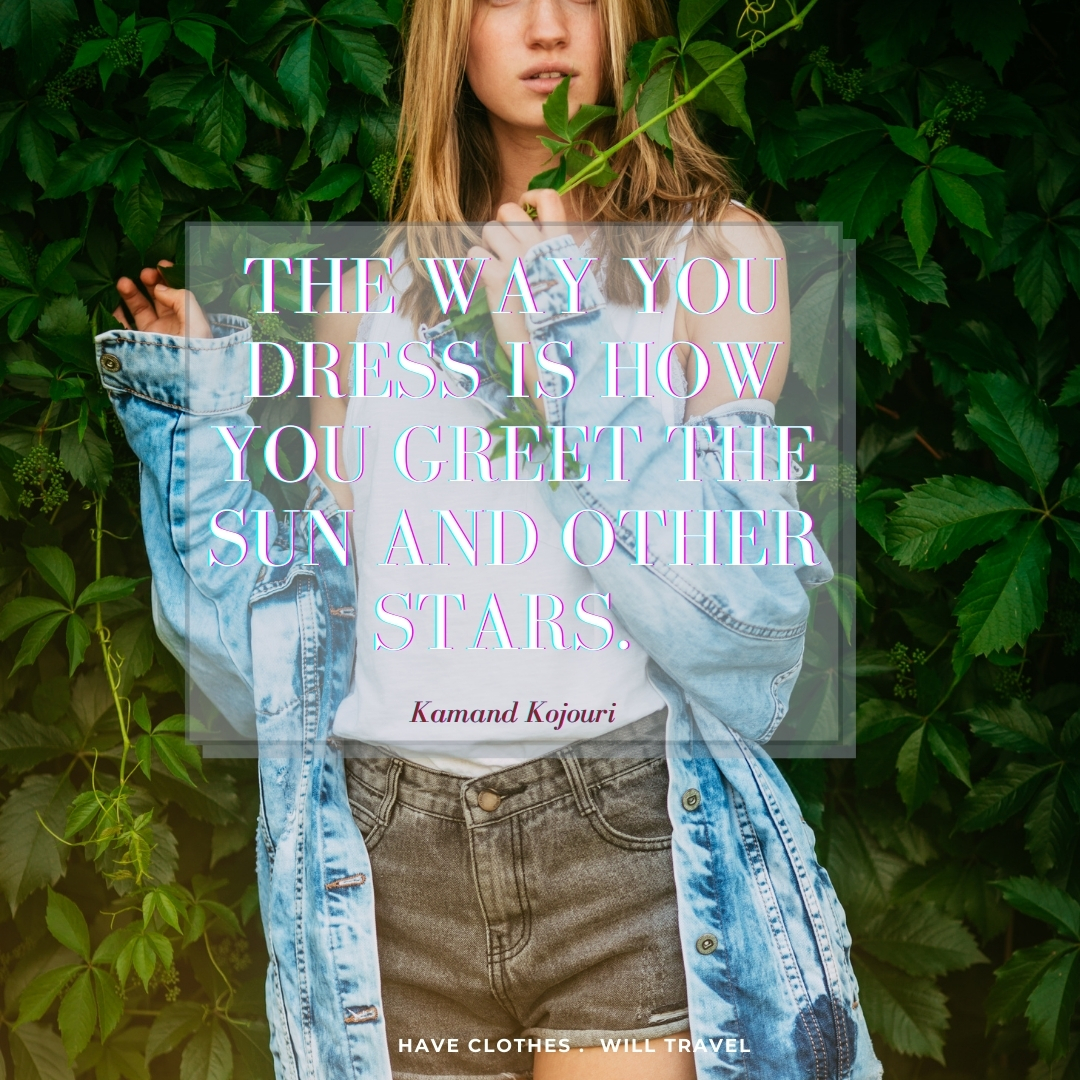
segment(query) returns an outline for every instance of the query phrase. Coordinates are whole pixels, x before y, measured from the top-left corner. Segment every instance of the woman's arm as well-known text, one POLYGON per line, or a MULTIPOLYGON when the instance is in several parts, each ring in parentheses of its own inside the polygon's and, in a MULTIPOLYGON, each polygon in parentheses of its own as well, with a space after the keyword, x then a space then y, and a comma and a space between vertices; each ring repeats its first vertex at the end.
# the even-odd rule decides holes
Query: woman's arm
MULTIPOLYGON (((246 482, 230 482, 231 455, 217 428, 231 428, 243 442, 242 429, 251 425, 248 409, 250 327, 235 316, 205 316, 190 292, 168 288, 155 268, 141 272, 148 298, 127 278, 116 286, 127 308, 116 313, 124 328, 99 335, 96 340, 99 374, 131 446, 141 462, 140 479, 143 532, 153 576, 154 621, 160 637, 235 728, 246 737, 254 737, 254 703, 248 602, 262 563, 255 557, 258 511, 271 511, 269 503, 246 482), (244 559, 237 544, 215 538, 210 529, 216 514, 219 525, 243 538, 248 550, 244 559), (211 563, 211 548, 220 562, 211 563)), ((266 514, 269 540, 276 535, 276 517, 266 514)))

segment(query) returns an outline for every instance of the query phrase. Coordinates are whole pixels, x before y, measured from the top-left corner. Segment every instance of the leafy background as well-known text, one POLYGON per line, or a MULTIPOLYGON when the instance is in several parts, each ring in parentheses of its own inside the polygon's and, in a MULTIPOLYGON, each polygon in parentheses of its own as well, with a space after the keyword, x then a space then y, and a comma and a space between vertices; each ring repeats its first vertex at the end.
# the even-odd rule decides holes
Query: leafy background
MULTIPOLYGON (((804 24, 728 70, 694 103, 703 134, 731 159, 752 205, 778 220, 842 221, 857 245, 858 453, 834 478, 855 500, 858 534, 859 755, 855 761, 783 762, 850 917, 863 1008, 890 1078, 1080 1078, 1076 1007, 1080 991, 1080 684, 1080 476, 1075 407, 1080 401, 1075 338, 1080 280, 1079 8, 1067 0, 819 0, 804 24)), ((392 152, 400 69, 400 0, 333 0, 311 9, 301 0, 0 0, 0 604, 0 1080, 271 1077, 262 989, 266 959, 254 890, 253 829, 258 796, 251 761, 204 760, 183 739, 182 673, 154 636, 137 502, 137 468, 93 372, 92 332, 110 326, 114 278, 157 258, 177 258, 187 220, 380 219, 397 165, 392 152)), ((642 122, 792 12, 685 0, 678 22, 695 37, 636 47, 628 67, 642 122)), ((647 135, 663 143, 667 124, 657 121, 647 135)))

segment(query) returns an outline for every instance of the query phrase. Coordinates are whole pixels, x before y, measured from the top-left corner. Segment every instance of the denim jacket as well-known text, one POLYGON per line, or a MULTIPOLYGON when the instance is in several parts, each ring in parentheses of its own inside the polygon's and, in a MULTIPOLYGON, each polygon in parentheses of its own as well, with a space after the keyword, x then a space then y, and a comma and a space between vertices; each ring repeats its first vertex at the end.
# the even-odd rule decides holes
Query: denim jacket
MULTIPOLYGON (((369 859, 347 800, 343 756, 330 727, 353 674, 357 598, 353 570, 326 553, 315 565, 301 556, 270 569, 254 558, 255 512, 270 506, 247 482, 223 485, 223 474, 194 463, 222 460, 218 426, 247 426, 250 328, 239 317, 212 316, 212 338, 189 341, 139 331, 115 330, 97 337, 99 373, 141 465, 142 517, 153 578, 153 611, 160 636, 241 734, 259 738, 261 801, 257 845, 260 902, 269 955, 267 1006, 277 1080, 391 1080, 382 1010, 369 859), (233 569, 207 565, 208 519, 225 505, 245 511, 245 523, 229 526, 246 536, 253 550, 233 569)), ((647 567, 614 558, 593 570, 599 586, 622 602, 618 615, 651 657, 650 676, 668 703, 669 812, 691 1026, 698 1077, 756 1080, 876 1080, 881 1074, 858 999, 845 916, 788 786, 762 747, 782 718, 801 662, 808 606, 804 587, 828 578, 828 568, 748 567, 735 576, 709 567, 665 565, 660 556, 647 567)), ((662 417, 646 400, 603 401, 598 342, 616 339, 599 298, 583 289, 584 314, 561 315, 562 295, 536 292, 541 314, 529 316, 533 341, 571 341, 578 387, 567 398, 547 401, 549 422, 572 425, 629 424, 642 427, 641 445, 656 450, 609 506, 594 485, 562 483, 544 493, 559 522, 578 510, 664 507, 672 476, 662 417)), ((716 454, 699 449, 696 495, 703 510, 794 506, 782 485, 719 483, 716 454)), ((567 236, 533 247, 525 264, 531 282, 546 277, 537 260, 554 253, 573 256, 572 240, 567 236)), ((318 481, 310 483, 307 507, 330 513, 337 507, 318 481)), ((619 531, 617 541, 632 553, 633 539, 619 531)), ((280 543, 271 559, 282 563, 287 553, 280 543)))

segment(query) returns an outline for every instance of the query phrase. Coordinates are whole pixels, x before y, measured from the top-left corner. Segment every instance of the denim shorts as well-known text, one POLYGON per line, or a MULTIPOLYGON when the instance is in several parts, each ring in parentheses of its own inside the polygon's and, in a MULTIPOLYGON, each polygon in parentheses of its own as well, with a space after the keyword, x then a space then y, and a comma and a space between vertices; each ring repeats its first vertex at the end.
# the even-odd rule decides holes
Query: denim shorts
POLYGON ((571 1053, 610 1038, 662 1038, 689 1028, 667 807, 668 774, 663 752, 664 710, 613 732, 475 779, 437 772, 397 758, 356 756, 376 749, 351 743, 345 769, 352 812, 370 851, 384 1014, 395 1080, 442 1077, 523 1077, 531 1075, 533 1051, 571 1053))

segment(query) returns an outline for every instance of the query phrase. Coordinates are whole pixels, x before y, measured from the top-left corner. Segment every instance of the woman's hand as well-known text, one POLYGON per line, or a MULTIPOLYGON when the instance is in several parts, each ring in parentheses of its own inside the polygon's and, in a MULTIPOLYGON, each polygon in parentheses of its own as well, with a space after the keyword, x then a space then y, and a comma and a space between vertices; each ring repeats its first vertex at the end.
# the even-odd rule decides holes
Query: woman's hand
MULTIPOLYGON (((149 300, 130 278, 122 277, 117 281, 117 289, 134 322, 136 330, 175 336, 195 338, 211 338, 212 332, 206 317, 194 296, 187 290, 174 289, 168 286, 158 268, 174 265, 164 260, 155 267, 145 267, 139 275, 150 296, 149 300)), ((122 305, 112 314, 125 328, 132 329, 122 305)))

